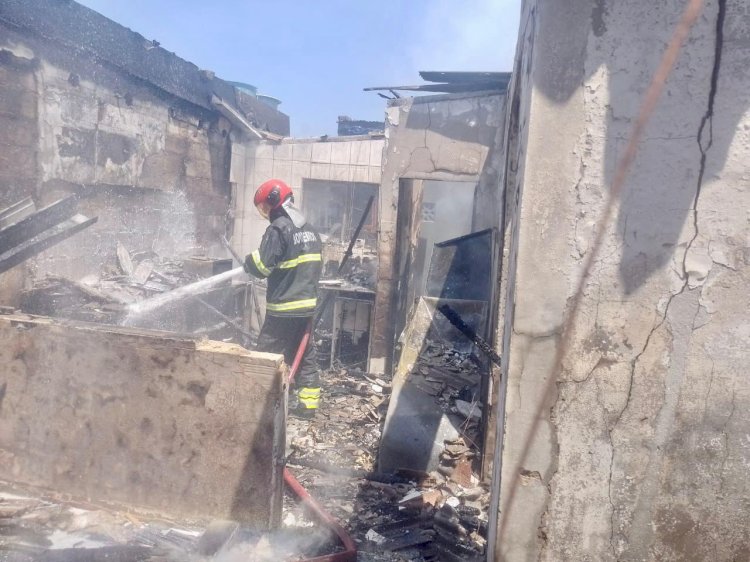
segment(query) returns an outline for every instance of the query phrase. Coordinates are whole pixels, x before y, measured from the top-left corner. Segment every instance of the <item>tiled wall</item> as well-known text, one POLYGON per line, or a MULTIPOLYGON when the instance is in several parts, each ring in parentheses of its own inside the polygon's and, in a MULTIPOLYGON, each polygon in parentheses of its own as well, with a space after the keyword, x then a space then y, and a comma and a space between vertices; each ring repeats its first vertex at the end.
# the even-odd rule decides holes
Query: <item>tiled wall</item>
POLYGON ((279 144, 256 142, 244 144, 235 143, 232 150, 232 161, 230 179, 233 185, 235 220, 234 236, 232 242, 235 249, 244 255, 256 248, 268 223, 259 216, 252 203, 252 198, 257 186, 267 179, 278 178, 288 183, 294 191, 297 204, 302 208, 304 196, 302 189, 303 179, 380 183, 384 139, 352 140, 306 141, 283 141, 279 144))

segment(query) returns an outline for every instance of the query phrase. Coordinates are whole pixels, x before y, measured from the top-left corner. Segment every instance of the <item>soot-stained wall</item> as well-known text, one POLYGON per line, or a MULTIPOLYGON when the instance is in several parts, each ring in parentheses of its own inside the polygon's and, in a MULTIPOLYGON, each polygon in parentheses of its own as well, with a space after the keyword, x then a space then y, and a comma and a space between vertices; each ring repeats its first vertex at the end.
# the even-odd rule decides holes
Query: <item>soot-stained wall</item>
POLYGON ((230 169, 232 136, 230 124, 212 107, 211 98, 215 94, 229 103, 240 101, 247 116, 259 127, 288 133, 288 117, 238 93, 232 86, 158 46, 159 45, 74 2, 64 3, 39 0, 20 2, 13 0, 0 6, 0 208, 30 196, 39 207, 70 193, 80 196, 79 212, 100 217, 97 224, 3 276, 0 300, 13 305, 21 286, 48 272, 79 279, 97 273, 102 265, 114 265, 118 240, 131 252, 154 251, 165 257, 178 258, 199 254, 224 258, 220 237, 232 232, 230 169))

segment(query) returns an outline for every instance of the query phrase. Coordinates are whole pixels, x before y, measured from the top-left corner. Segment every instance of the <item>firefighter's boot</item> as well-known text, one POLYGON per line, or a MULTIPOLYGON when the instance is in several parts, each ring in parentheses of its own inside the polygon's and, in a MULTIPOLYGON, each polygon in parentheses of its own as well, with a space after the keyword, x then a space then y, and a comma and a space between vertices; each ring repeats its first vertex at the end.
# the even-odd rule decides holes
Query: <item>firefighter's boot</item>
POLYGON ((320 401, 321 391, 320 387, 303 387, 305 386, 297 388, 297 405, 293 412, 295 416, 309 419, 314 417, 319 407, 320 401))

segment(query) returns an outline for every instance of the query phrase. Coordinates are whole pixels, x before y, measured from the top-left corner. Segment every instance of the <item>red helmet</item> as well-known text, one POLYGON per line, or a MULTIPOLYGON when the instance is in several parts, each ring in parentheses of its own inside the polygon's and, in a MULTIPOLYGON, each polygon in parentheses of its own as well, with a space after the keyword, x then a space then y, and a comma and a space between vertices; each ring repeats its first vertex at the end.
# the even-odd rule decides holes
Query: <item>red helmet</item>
POLYGON ((270 215, 271 210, 278 208, 288 199, 294 195, 291 189, 284 181, 276 179, 270 179, 260 185, 255 194, 254 199, 254 203, 259 212, 264 218, 268 219, 270 215))

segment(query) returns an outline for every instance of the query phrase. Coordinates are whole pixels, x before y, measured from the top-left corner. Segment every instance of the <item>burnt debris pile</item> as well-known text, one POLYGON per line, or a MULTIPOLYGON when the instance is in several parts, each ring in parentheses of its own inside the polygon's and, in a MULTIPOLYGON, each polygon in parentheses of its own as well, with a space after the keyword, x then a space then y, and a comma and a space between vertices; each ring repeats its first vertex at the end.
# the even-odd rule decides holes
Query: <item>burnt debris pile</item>
MULTIPOLYGON (((473 399, 479 371, 474 360, 467 354, 436 344, 421 357, 416 369, 444 408, 465 420, 458 437, 444 442, 437 469, 429 471, 407 469, 379 472, 377 460, 378 449, 393 382, 382 375, 374 375, 358 370, 337 370, 326 373, 322 381, 325 404, 313 421, 289 419, 287 461, 300 482, 344 525, 357 544, 360 560, 379 561, 479 560, 484 553, 490 490, 478 478, 479 451, 476 444, 477 404, 473 399)), ((285 525, 310 526, 302 509, 290 501, 286 507, 285 525)))
POLYGON ((124 245, 117 243, 116 258, 102 264, 98 272, 78 279, 52 274, 41 276, 21 296, 21 311, 31 314, 115 325, 124 324, 135 327, 164 330, 250 345, 256 333, 249 325, 249 319, 244 317, 246 294, 250 289, 227 280, 200 294, 159 307, 148 314, 133 314, 133 308, 137 305, 208 278, 228 272, 232 267, 231 259, 213 259, 201 256, 178 259, 162 256, 152 251, 130 252, 124 245))

